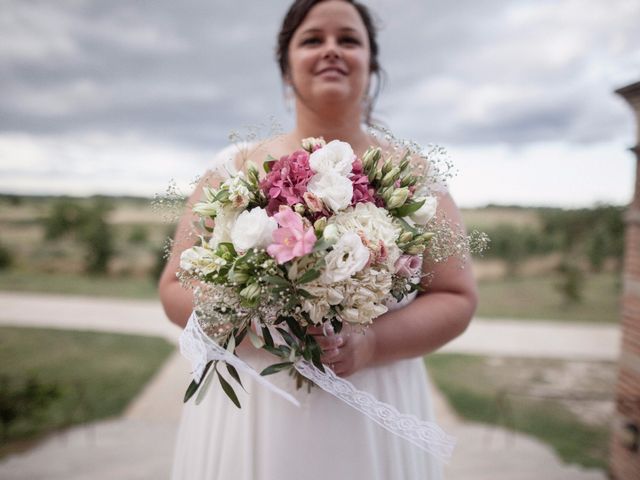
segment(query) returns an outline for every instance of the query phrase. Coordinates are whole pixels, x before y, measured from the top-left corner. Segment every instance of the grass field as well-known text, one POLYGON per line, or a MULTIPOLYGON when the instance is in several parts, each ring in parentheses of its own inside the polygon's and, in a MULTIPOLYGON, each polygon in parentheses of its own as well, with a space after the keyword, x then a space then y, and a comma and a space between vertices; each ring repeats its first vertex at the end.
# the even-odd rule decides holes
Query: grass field
POLYGON ((509 279, 487 280, 479 282, 480 296, 480 304, 476 314, 481 317, 527 319, 540 319, 589 322, 619 322, 620 277, 615 274, 589 274, 585 280, 583 299, 580 303, 566 304, 554 286, 561 280, 557 275, 551 274, 509 279))
POLYGON ((112 416, 119 414, 144 386, 174 348, 163 339, 129 335, 44 329, 0 327, 0 376, 3 386, 0 396, 3 421, 17 415, 3 430, 3 438, 0 448, 0 456, 25 446, 48 433, 71 425, 112 416), (45 402, 39 409, 30 412, 24 407, 32 400, 45 402), (58 392, 39 395, 52 399, 40 398, 33 384, 58 392))
POLYGON ((58 273, 38 273, 14 271, 0 272, 0 291, 8 291, 76 295, 121 298, 146 299, 154 299, 158 298, 156 282, 150 278, 138 278, 111 276, 94 276, 58 273))
POLYGON ((560 457, 567 463, 576 463, 586 467, 606 469, 610 420, 613 409, 613 385, 615 378, 615 363, 567 362, 556 360, 510 359, 448 354, 436 354, 426 357, 426 363, 434 381, 460 416, 468 420, 501 426, 532 435, 552 446, 560 457))

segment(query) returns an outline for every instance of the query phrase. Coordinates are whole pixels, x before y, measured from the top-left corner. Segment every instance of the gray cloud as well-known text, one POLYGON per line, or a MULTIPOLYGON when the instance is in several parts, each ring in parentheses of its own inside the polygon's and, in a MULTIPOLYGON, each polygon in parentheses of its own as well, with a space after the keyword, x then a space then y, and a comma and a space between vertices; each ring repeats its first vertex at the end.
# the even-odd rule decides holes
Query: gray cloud
MULTIPOLYGON (((0 20, 4 36, 0 52, 0 131, 45 135, 90 132, 129 133, 202 148, 220 147, 230 129, 264 121, 272 114, 286 119, 274 53, 275 34, 289 1, 186 2, 152 1, 93 1, 57 2, 6 0, 0 20)), ((633 0, 593 1, 587 9, 581 1, 544 2, 491 0, 484 2, 465 0, 456 2, 371 0, 381 20, 382 61, 389 74, 389 82, 379 102, 379 115, 393 128, 418 140, 460 144, 525 143, 551 141, 585 143, 615 139, 628 123, 628 111, 611 93, 613 88, 636 78, 640 55, 633 47, 640 44, 640 9, 633 0)))

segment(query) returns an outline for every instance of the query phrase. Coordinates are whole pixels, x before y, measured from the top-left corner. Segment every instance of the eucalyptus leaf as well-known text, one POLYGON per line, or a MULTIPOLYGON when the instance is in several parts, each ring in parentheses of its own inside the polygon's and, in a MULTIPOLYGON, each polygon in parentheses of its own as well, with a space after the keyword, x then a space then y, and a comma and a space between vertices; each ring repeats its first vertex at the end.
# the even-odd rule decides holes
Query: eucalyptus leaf
POLYGON ((198 391, 198 395, 196 397, 195 404, 198 405, 201 403, 205 396, 211 382, 212 377, 216 375, 216 370, 214 369, 205 377, 204 381, 198 391))
POLYGON ((402 206, 394 210, 394 213, 399 217, 405 217, 415 212, 421 208, 425 204, 426 199, 422 199, 424 200, 418 202, 408 201, 402 206))
POLYGON ((267 345, 273 347, 274 343, 271 334, 267 326, 262 326, 262 331, 264 340, 266 344, 267 345))
POLYGON ((310 293, 306 290, 302 289, 297 289, 296 292, 301 296, 304 298, 311 299, 316 298, 315 296, 310 293))
POLYGON ((264 277, 265 281, 274 285, 285 287, 290 287, 291 283, 287 280, 281 277, 271 275, 264 277))
POLYGON ((241 405, 237 396, 234 390, 230 384, 223 378, 223 376, 218 373, 217 376, 224 391, 234 404, 241 410, 241 405))
POLYGON ((276 373, 294 364, 291 362, 281 362, 283 363, 278 363, 265 368, 260 374, 260 375, 264 376, 276 373))
POLYGON ((258 349, 262 348, 265 344, 264 340, 251 330, 249 330, 248 334, 251 342, 253 346, 257 349, 258 349))
POLYGON ((226 350, 231 353, 233 354, 234 350, 235 350, 236 344, 234 336, 230 336, 227 345, 226 350))
POLYGON ((282 328, 276 326, 276 330, 281 334, 288 345, 292 347, 296 345, 296 342, 289 332, 282 328))
POLYGON ((241 381, 240 377, 236 369, 233 365, 229 364, 226 364, 227 369, 229 373, 238 383, 243 389, 246 393, 246 390, 243 385, 241 381))
POLYGON ((209 361, 206 365, 202 375, 199 381, 197 383, 194 379, 188 387, 184 397, 183 402, 186 403, 193 395, 198 389, 198 388, 205 377, 213 362, 209 361))
POLYGON ((297 283, 300 284, 304 284, 312 281, 320 277, 321 273, 319 270, 313 269, 309 269, 298 279, 297 283))
POLYGON ((289 328, 294 335, 296 335, 299 339, 303 340, 305 333, 303 329, 300 325, 294 318, 290 317, 285 317, 285 320, 289 328))

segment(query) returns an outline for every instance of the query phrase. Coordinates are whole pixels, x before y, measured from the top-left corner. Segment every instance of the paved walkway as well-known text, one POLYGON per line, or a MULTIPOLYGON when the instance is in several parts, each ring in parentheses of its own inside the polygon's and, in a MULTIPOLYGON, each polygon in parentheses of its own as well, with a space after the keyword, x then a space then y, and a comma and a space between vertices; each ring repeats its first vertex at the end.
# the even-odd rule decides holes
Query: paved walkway
MULTIPOLYGON (((0 464, 0 478, 8 480, 34 480, 127 479, 153 480, 169 478, 173 446, 184 388, 188 381, 188 367, 183 359, 175 352, 121 418, 89 424, 56 434, 29 451, 11 456, 0 464)), ((444 429, 458 438, 458 444, 447 473, 447 480, 532 480, 542 478, 549 480, 605 480, 605 474, 562 464, 549 447, 533 438, 501 429, 460 421, 450 409, 439 393, 434 390, 439 421, 444 429)), ((157 335, 175 341, 180 330, 165 320, 160 306, 155 302, 98 299, 37 295, 0 293, 0 324, 112 331, 157 335)), ((556 358, 615 359, 618 351, 618 333, 615 326, 563 325, 551 322, 520 322, 488 321, 477 319, 462 337, 451 344, 446 350, 451 351, 482 354, 544 356, 556 358)))

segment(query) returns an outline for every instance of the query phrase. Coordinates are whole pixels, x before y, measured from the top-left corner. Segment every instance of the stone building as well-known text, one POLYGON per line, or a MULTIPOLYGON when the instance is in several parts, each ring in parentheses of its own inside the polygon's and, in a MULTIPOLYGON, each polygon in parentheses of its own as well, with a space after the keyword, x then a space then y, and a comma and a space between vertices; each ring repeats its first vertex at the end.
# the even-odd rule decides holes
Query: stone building
POLYGON ((614 480, 640 480, 640 81, 617 90, 616 93, 623 97, 633 109, 638 124, 637 145, 631 149, 637 158, 634 196, 626 214, 625 248, 623 272, 624 278, 621 311, 622 344, 616 391, 616 413, 611 434, 610 472, 614 480))

